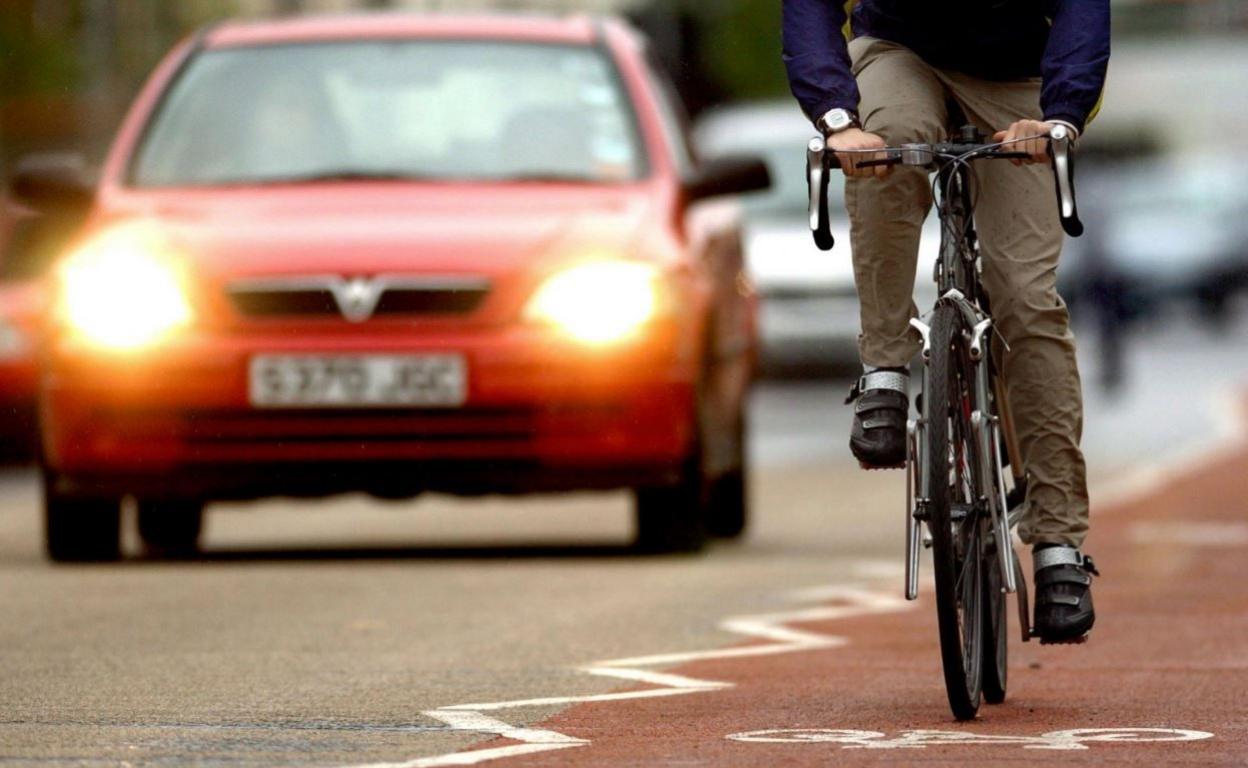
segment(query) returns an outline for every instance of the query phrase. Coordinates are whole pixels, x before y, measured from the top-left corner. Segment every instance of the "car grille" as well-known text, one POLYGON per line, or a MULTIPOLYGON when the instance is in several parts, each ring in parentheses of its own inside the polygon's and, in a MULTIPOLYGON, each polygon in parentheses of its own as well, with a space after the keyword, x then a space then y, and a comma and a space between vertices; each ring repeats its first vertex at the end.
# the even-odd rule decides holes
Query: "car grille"
POLYGON ((478 278, 392 278, 382 277, 366 280, 350 280, 334 277, 262 279, 236 282, 229 287, 228 294, 236 310, 246 318, 313 317, 341 317, 356 323, 377 317, 448 315, 467 315, 478 309, 489 293, 489 282, 478 278))
POLYGON ((521 446, 535 439, 545 426, 593 434, 606 421, 618 420, 620 409, 616 405, 475 407, 456 409, 296 409, 264 410, 229 408, 182 409, 140 408, 100 408, 95 417, 106 431, 127 440, 153 440, 176 439, 192 447, 217 448, 320 446, 353 446, 384 451, 384 445, 457 446, 521 446))
POLYGON ((185 411, 180 414, 182 438, 191 444, 215 444, 219 445, 276 442, 288 445, 302 443, 335 444, 368 442, 373 443, 439 443, 468 441, 495 442, 528 441, 534 436, 539 412, 530 408, 476 408, 446 411, 426 410, 379 409, 375 411, 339 411, 314 409, 289 411, 249 411, 215 410, 185 411))

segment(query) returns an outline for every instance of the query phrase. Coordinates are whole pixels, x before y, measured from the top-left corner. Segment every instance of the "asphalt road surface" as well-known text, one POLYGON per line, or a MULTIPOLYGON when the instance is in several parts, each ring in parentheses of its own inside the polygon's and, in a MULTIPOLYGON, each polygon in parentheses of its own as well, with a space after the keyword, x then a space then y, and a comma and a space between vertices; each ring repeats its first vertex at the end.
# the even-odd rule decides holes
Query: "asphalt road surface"
POLYGON ((930 596, 910 605, 900 601, 902 475, 858 472, 846 459, 842 382, 787 382, 762 385, 753 406, 755 524, 744 542, 717 545, 702 557, 638 557, 629 552, 630 514, 625 495, 466 501, 435 497, 399 504, 348 497, 318 503, 283 501, 213 507, 202 558, 191 562, 127 561, 103 566, 51 566, 41 558, 35 475, 15 468, 0 476, 0 765, 432 766, 457 764, 748 765, 914 760, 955 765, 1044 759, 1234 765, 1248 761, 1248 591, 1237 571, 1248 549, 1248 504, 1242 497, 1248 462, 1234 403, 1248 387, 1248 327, 1214 337, 1180 324, 1132 347, 1128 389, 1113 401, 1088 388, 1088 446, 1097 516, 1090 545, 1106 574, 1096 591, 1103 622, 1086 647, 1043 649, 1015 642, 1011 700, 967 725, 954 725, 943 700, 930 596))

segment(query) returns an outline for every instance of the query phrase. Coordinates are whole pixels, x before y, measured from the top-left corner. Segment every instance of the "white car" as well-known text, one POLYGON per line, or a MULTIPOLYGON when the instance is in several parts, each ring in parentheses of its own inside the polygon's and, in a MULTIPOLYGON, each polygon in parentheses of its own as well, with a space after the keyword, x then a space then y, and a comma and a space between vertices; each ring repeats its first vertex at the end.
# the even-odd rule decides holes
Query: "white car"
MULTIPOLYGON (((772 102, 740 105, 715 110, 701 119, 696 130, 697 147, 706 158, 745 152, 765 158, 774 181, 770 191, 744 197, 746 218, 745 241, 747 267, 761 298, 760 328, 764 369, 775 370, 807 366, 847 368, 858 364, 859 309, 852 268, 848 219, 844 209, 843 184, 835 177, 830 189, 835 249, 826 253, 815 248, 808 226, 804 147, 815 131, 794 103, 772 102)), ((916 281, 916 299, 921 312, 928 311, 936 298, 932 275, 939 248, 939 225, 931 215, 923 230, 916 281)))

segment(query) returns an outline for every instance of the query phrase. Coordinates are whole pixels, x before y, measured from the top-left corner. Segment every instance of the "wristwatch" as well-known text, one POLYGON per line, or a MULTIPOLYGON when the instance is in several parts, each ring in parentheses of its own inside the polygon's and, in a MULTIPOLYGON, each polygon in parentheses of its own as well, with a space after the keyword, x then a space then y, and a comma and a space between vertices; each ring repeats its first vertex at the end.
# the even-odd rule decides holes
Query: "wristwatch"
POLYGON ((826 136, 838 133, 853 127, 860 127, 857 113, 841 108, 836 108, 829 111, 819 118, 816 125, 826 136))

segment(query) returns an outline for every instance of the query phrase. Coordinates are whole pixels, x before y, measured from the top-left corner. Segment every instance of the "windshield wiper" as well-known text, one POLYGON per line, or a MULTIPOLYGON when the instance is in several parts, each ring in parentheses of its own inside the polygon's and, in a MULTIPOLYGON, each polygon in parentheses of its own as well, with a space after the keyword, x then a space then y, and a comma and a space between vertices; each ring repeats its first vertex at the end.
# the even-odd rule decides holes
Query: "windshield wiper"
POLYGON ((345 169, 341 170, 320 171, 303 174, 260 178, 247 182, 257 184, 287 184, 366 181, 438 181, 440 178, 416 173, 345 169))
POLYGON ((545 183, 600 183, 604 180, 583 174, 552 173, 533 172, 535 173, 520 173, 502 176, 491 179, 482 179, 487 181, 508 182, 545 183))

